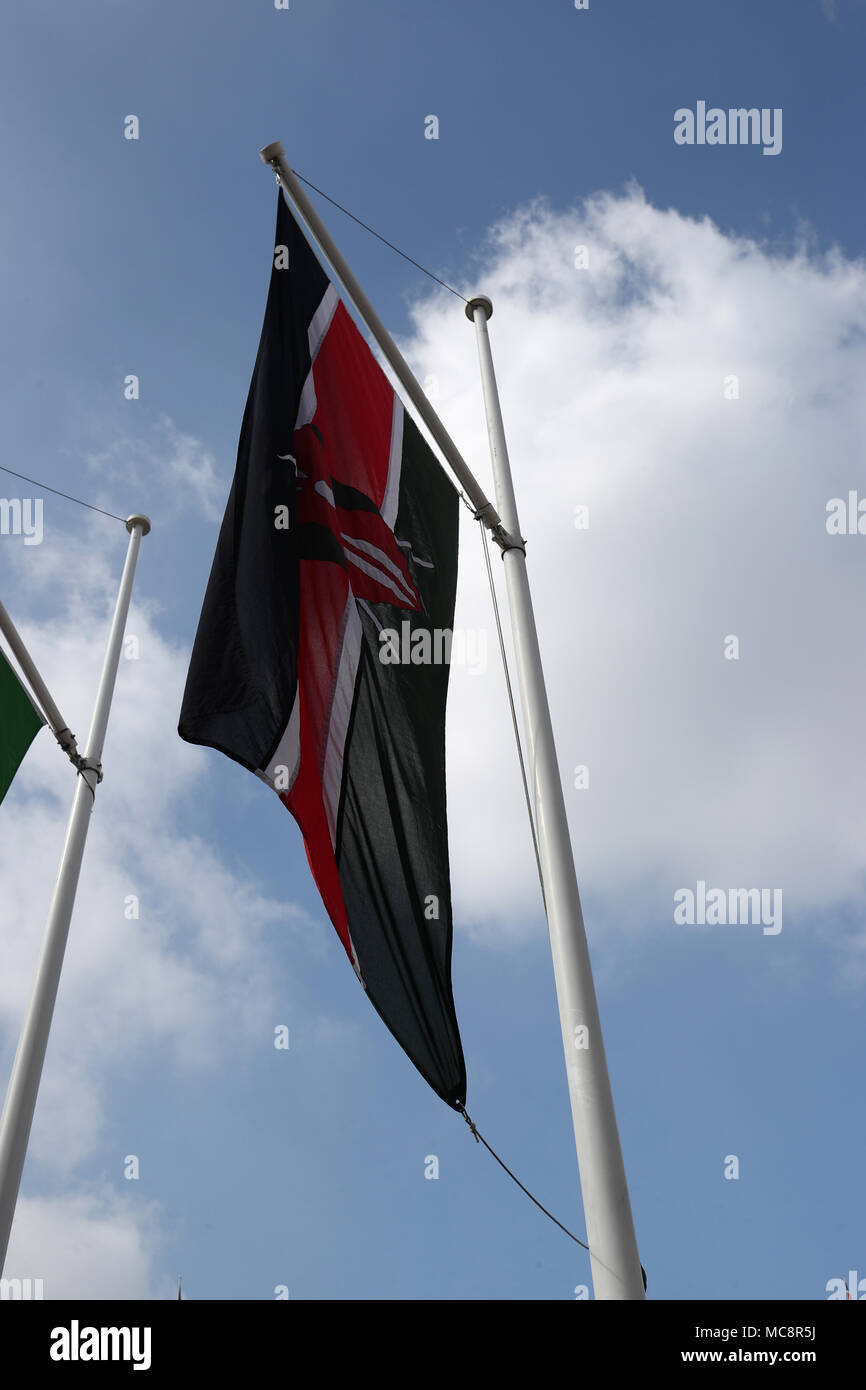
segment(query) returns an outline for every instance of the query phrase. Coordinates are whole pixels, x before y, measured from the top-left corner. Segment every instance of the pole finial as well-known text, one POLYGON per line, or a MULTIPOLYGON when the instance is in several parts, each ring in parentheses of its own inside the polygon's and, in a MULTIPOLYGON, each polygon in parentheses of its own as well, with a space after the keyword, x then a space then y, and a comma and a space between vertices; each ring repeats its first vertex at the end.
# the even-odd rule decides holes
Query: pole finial
POLYGON ((285 156, 285 151, 281 142, 277 141, 269 144, 260 150, 260 157, 265 164, 271 164, 274 160, 285 156))
POLYGON ((466 305, 465 312, 468 319, 474 323, 474 311, 476 307, 480 307, 484 311, 486 320, 489 320, 492 315, 493 309, 492 301, 486 295, 478 294, 469 299, 466 305))
POLYGON ((133 528, 137 525, 141 527, 142 536, 146 536, 151 530, 151 523, 149 518, 142 514, 133 514, 127 518, 125 525, 128 532, 132 532, 133 528))

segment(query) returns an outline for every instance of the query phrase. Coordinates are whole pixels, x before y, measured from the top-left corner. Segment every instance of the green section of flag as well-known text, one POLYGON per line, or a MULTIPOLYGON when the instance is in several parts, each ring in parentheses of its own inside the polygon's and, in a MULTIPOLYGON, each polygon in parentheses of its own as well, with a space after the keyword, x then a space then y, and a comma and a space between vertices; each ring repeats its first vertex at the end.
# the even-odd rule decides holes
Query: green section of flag
POLYGON ((42 725, 42 721, 4 654, 0 650, 0 802, 5 795, 26 752, 42 725))

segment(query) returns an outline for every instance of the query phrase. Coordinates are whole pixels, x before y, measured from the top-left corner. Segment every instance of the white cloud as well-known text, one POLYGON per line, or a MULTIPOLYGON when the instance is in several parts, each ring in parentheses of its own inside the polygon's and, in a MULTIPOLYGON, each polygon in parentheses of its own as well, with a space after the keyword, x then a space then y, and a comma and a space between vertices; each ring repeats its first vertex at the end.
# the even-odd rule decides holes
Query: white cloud
POLYGON ((164 464, 167 485, 172 489, 176 488, 181 502, 188 493, 197 500, 204 519, 214 521, 221 519, 225 500, 225 480, 216 474, 214 457, 195 436, 179 430, 168 416, 159 419, 159 427, 170 448, 164 464))
POLYGON ((113 1298, 123 1300, 169 1299, 173 1296, 171 1280, 155 1269, 168 1242, 159 1205, 115 1193, 106 1187, 61 1197, 23 1197, 19 1200, 3 1278, 30 1280, 31 1295, 37 1291, 36 1279, 42 1281, 41 1290, 44 1300, 113 1298))
MULTIPOLYGON (((110 477, 112 495, 118 496, 119 484, 125 483, 135 490, 145 481, 150 494, 159 498, 159 520, 164 524, 184 515, 197 514, 207 522, 221 519, 225 498, 225 479, 218 476, 213 455, 195 436, 179 429, 170 417, 162 415, 153 421, 147 420, 137 432, 116 427, 111 442, 96 449, 84 449, 84 457, 92 473, 103 483, 110 477)), ((106 434, 105 421, 90 420, 94 434, 98 425, 101 438, 106 434)), ((109 500, 100 500, 99 504, 109 510, 114 510, 109 500)), ((103 492, 100 497, 108 498, 110 494, 103 492)))
MULTIPOLYGON (((784 887, 788 922, 860 901, 866 872, 866 814, 858 754, 866 666, 860 634, 866 537, 829 537, 825 528, 827 500, 863 484, 866 268, 834 251, 821 256, 804 240, 784 254, 648 203, 635 187, 564 214, 534 202, 494 228, 476 283, 495 303, 490 329, 582 892, 603 896, 606 916, 628 929, 671 920, 673 889, 696 881, 784 887), (734 632, 741 641, 740 661, 723 659, 723 638, 734 632), (590 506, 590 530, 574 530, 574 507, 590 506), (590 790, 573 789, 573 767, 590 768, 590 790), (725 379, 738 376, 740 399, 724 399, 725 379), (589 247, 589 269, 573 266, 577 245, 589 247)), ((453 669, 449 717, 449 814, 457 921, 520 936, 538 922, 538 891, 500 672, 492 659, 488 676, 453 669)), ((450 297, 439 294, 415 308, 415 338, 404 347, 419 377, 438 375, 441 417, 485 487, 490 476, 473 332, 450 297)), ((457 623, 493 629, 479 543, 470 520, 464 529, 457 623)), ((502 563, 493 559, 503 607, 502 563)))

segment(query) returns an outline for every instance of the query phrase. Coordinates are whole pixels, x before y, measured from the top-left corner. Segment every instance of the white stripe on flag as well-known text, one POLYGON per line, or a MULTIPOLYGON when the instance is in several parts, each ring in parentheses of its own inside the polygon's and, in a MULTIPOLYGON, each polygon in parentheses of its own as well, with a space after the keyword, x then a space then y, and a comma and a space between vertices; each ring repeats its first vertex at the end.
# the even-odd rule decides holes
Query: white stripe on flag
POLYGON ((344 612, 340 648, 337 665, 337 678, 332 690, 328 721, 328 730, 322 770, 322 790, 332 847, 336 848, 336 825, 341 793, 346 736, 351 713, 362 638, 362 626, 354 596, 350 591, 344 612))
POLYGON ((382 517, 388 527, 393 531, 397 516, 401 473, 403 438, 403 423, 404 415, 402 403, 395 392, 392 417, 392 431, 389 458, 389 471, 380 511, 382 517))
POLYGON ((311 321, 308 330, 308 344, 311 362, 310 368, 301 393, 295 429, 299 429, 310 423, 315 415, 317 404, 313 374, 313 369, 318 352, 330 326, 334 314, 339 303, 339 297, 333 284, 329 284, 311 321))
POLYGON ((290 791, 298 774, 300 759, 299 726, 300 715, 299 710, 299 699, 297 693, 288 723, 281 737, 280 742, 267 768, 263 771, 257 771, 257 775, 279 794, 290 791), (278 768, 286 769, 288 775, 282 774, 280 778, 281 785, 277 789, 275 782, 278 768))
POLYGON ((400 597, 414 606, 415 602, 415 595, 407 586, 398 568, 380 548, 361 538, 355 538, 341 532, 341 539, 348 545, 353 546, 370 559, 366 560, 344 548, 344 556, 371 577, 385 584, 400 597), (390 579, 377 566, 384 566, 394 578, 390 579))

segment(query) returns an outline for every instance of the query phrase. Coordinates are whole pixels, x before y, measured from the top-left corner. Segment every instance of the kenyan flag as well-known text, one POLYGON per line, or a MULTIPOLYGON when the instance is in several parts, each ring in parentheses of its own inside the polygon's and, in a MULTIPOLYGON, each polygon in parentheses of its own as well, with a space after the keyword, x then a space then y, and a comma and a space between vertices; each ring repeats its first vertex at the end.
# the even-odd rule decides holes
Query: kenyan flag
POLYGON ((44 722, 4 655, 0 650, 0 802, 5 795, 29 747, 44 722))
POLYGON ((363 986, 383 1020, 435 1091, 452 1106, 465 1102, 465 1069, 450 983, 452 928, 446 813, 444 731, 449 668, 442 656, 453 621, 457 568, 458 496, 385 378, 284 202, 279 196, 275 253, 264 325, 241 431, 236 470, 195 639, 179 725, 182 738, 215 747, 273 786, 302 829, 307 856, 325 907, 363 986))

